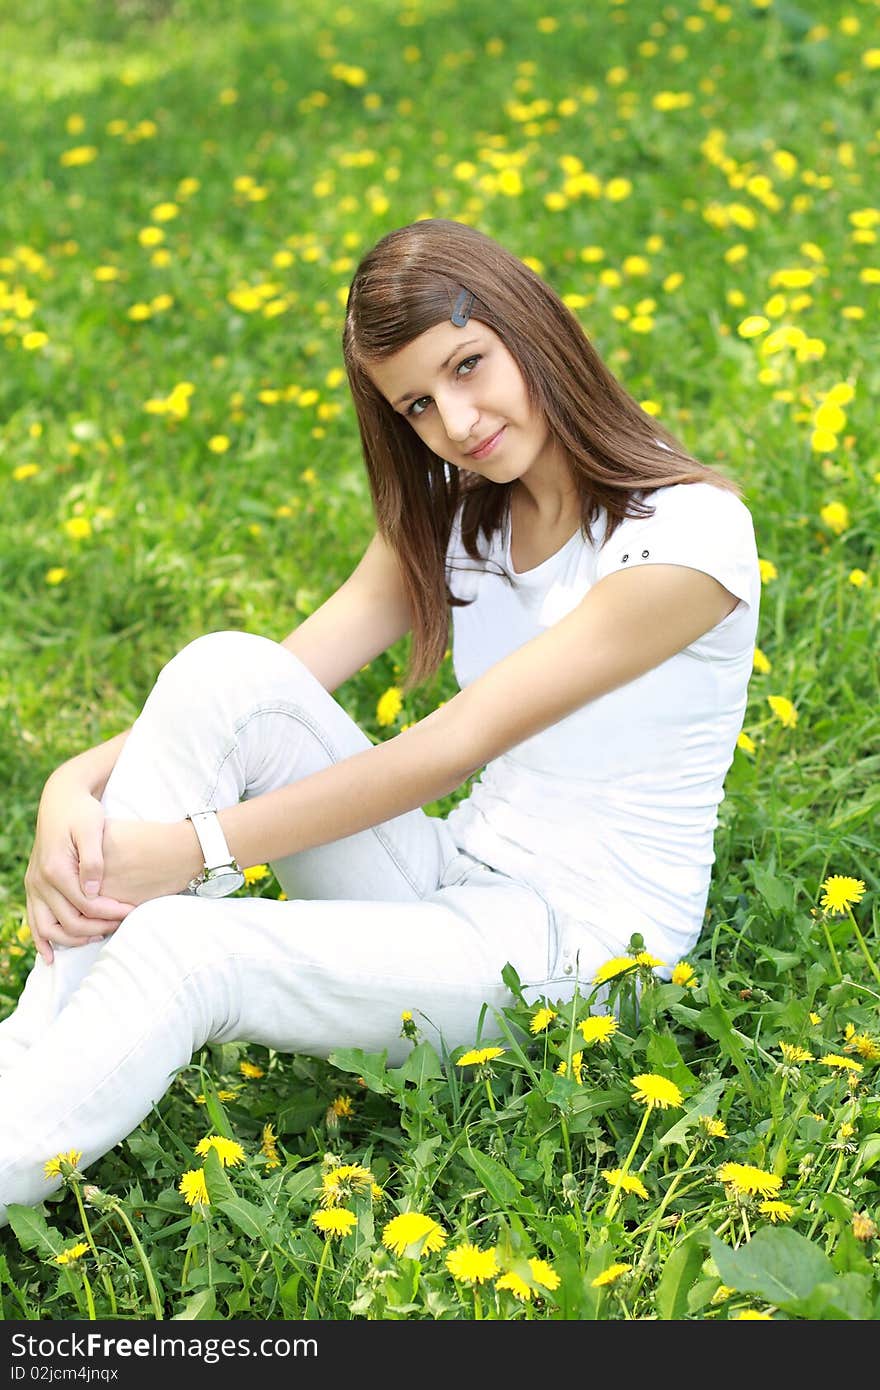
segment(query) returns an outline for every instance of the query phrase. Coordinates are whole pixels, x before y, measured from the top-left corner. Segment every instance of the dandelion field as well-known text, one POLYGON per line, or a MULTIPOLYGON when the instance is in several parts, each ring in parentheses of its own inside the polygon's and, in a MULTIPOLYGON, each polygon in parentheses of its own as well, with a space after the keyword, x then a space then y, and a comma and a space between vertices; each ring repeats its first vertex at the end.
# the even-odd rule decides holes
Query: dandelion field
MULTIPOLYGON (((759 645, 743 734, 725 788, 705 931, 691 958, 664 983, 637 944, 566 1004, 526 1005, 510 971, 511 1009, 482 1019, 471 1048, 443 1056, 423 1040, 418 1016, 400 1019, 412 1049, 402 1067, 351 1049, 323 1062, 236 1043, 203 1050, 137 1131, 82 1175, 75 1154, 45 1156, 66 1181, 38 1210, 14 1209, 0 1240, 0 1314, 5 1319, 872 1320, 880 1316, 880 940, 878 916, 880 397, 880 7, 877 0, 715 3, 412 0, 333 7, 279 0, 214 7, 205 0, 103 0, 91 6, 36 0, 25 21, 0 13, 0 166, 6 195, 0 213, 0 711, 0 1015, 10 1012, 32 961, 22 883, 42 781, 59 761, 131 724, 162 663, 197 634, 234 626, 281 639, 346 577, 371 535, 370 505, 339 350, 346 286, 359 256, 388 229, 427 214, 472 221, 530 261, 562 295, 627 389, 701 457, 737 478, 755 519, 763 579, 759 645), (590 1013, 596 990, 610 990, 612 1015, 590 1013)), ((429 685, 402 693, 405 649, 393 650, 344 686, 337 697, 376 741, 426 714, 456 689, 448 661, 429 685)), ((250 873, 245 893, 278 896, 269 869, 250 873)))

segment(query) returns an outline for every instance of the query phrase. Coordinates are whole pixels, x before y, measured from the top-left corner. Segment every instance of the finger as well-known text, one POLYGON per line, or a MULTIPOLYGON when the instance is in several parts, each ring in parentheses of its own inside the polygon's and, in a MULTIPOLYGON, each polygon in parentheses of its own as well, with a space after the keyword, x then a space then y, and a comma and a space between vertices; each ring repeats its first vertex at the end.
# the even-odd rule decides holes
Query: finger
POLYGON ((43 902, 28 895, 26 902, 27 921, 36 950, 47 965, 53 964, 54 954, 52 944, 48 934, 57 924, 51 911, 43 902))
POLYGON ((101 824, 79 835, 75 842, 79 868, 79 883, 82 893, 90 899, 99 896, 104 872, 104 865, 102 844, 103 832, 103 817, 101 824))
POLYGON ((103 925, 104 920, 119 922, 132 910, 134 905, 114 898, 102 895, 92 897, 76 892, 69 900, 74 907, 85 917, 91 920, 97 920, 99 927, 103 925))

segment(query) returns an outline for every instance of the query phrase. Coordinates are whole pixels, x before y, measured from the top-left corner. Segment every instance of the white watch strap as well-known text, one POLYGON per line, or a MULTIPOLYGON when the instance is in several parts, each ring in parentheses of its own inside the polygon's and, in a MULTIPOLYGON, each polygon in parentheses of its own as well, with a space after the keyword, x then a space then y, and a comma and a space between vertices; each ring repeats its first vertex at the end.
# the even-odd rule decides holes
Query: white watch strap
POLYGON ((220 866, 234 863, 233 857, 230 851, 216 812, 212 811, 202 811, 189 814, 187 818, 192 822, 200 843, 206 869, 214 869, 220 866))

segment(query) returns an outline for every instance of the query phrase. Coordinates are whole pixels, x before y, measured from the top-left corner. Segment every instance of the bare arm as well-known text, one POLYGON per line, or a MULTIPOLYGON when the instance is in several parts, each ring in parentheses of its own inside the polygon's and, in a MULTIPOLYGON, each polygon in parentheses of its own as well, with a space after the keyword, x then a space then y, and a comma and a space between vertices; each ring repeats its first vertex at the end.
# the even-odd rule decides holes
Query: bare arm
POLYGON ((411 627, 411 615, 396 556, 390 546, 376 533, 352 574, 331 597, 284 639, 282 644, 297 656, 328 691, 332 692, 364 665, 404 636, 411 627))
MULTIPOLYGON (((682 566, 655 565, 610 575, 594 587, 571 614, 491 668, 483 676, 416 725, 396 737, 287 786, 221 810, 219 817, 233 854, 244 865, 270 860, 343 838, 446 795, 491 759, 581 707, 657 666, 720 622, 735 605, 737 599, 713 578, 682 566)), ((115 892, 125 888, 136 901, 180 888, 202 866, 198 843, 189 824, 154 827, 140 844, 119 852, 115 892), (161 884, 148 866, 159 861, 166 866, 161 884)))

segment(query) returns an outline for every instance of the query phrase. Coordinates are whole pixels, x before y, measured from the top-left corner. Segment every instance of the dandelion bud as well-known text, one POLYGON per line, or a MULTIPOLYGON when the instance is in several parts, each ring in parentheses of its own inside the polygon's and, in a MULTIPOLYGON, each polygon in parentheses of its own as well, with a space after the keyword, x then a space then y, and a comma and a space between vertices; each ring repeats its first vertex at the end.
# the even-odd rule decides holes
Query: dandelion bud
POLYGON ((852 1233, 857 1240, 866 1242, 877 1236, 877 1226, 873 1219, 865 1212, 857 1212, 853 1214, 852 1225, 852 1233))

